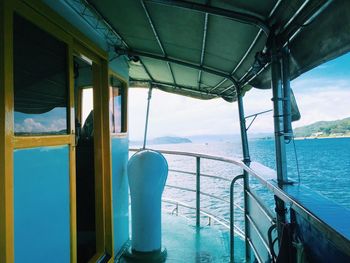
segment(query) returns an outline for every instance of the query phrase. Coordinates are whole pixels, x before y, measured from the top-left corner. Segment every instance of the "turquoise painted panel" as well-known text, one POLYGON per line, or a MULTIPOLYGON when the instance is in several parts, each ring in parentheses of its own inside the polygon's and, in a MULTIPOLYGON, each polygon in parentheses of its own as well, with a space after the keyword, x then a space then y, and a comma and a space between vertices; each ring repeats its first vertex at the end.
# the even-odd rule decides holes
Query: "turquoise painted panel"
POLYGON ((128 138, 126 137, 124 138, 112 138, 112 194, 114 230, 113 237, 114 235, 114 250, 117 254, 122 247, 129 238, 129 195, 127 173, 128 151, 128 138))
MULTIPOLYGON (((260 232, 266 243, 268 244, 268 231, 271 226, 271 221, 262 210, 258 203, 254 198, 249 195, 247 195, 248 201, 249 214, 251 218, 255 223, 256 226, 260 232)), ((276 231, 273 231, 273 238, 275 237, 276 231)), ((265 205, 264 204, 260 199, 260 205, 265 205)), ((264 206, 267 210, 267 206, 264 206)))
POLYGON ((30 262, 51 262, 64 263, 70 261, 70 204, 69 181, 69 149, 67 145, 60 147, 43 147, 37 148, 16 150, 14 153, 14 229, 15 263, 30 262))
POLYGON ((258 254, 258 256, 261 260, 261 262, 271 262, 270 255, 269 257, 268 249, 264 244, 259 235, 256 228, 254 228, 252 224, 249 221, 248 226, 250 235, 250 239, 252 242, 252 243, 258 254))
MULTIPOLYGON (((121 56, 109 62, 109 67, 116 73, 122 77, 126 80, 130 79, 129 78, 129 67, 126 58, 123 56, 121 56)), ((112 53, 110 56, 111 57, 115 56, 116 55, 112 53)))

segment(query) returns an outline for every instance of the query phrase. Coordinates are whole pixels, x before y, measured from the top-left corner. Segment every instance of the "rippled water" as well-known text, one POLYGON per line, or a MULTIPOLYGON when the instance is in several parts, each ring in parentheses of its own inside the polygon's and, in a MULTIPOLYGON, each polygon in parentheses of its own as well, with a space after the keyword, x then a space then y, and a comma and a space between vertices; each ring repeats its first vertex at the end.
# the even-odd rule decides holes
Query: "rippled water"
MULTIPOLYGON (((301 183, 331 199, 350 210, 350 138, 340 138, 338 139, 327 139, 299 140, 295 141, 299 166, 301 183)), ((149 148, 157 149, 165 149, 209 154, 213 155, 240 158, 241 149, 240 142, 210 142, 199 144, 194 143, 184 144, 162 145, 154 145, 149 148)), ((251 159, 259 162, 271 168, 275 169, 274 144, 274 140, 252 140, 250 144, 251 159)), ((207 160, 201 160, 201 173, 221 176, 228 179, 232 179, 236 175, 240 174, 241 170, 230 164, 207 160)), ((201 180, 201 191, 217 196, 228 201, 229 199, 229 183, 221 180, 203 177, 201 180)), ((222 218, 229 219, 229 203, 201 195, 201 208, 222 218)), ((166 155, 170 169, 184 170, 195 173, 196 161, 194 157, 173 156, 166 155)), ((175 172, 170 172, 167 182, 168 185, 190 188, 194 190, 196 186, 195 176, 175 172)), ((163 197, 173 199, 179 200, 195 207, 195 193, 166 187, 163 197)), ((298 176, 295 156, 294 152, 293 143, 287 144, 288 176, 298 181, 298 176)), ((272 195, 265 190, 254 186, 262 198, 267 201, 273 206, 272 195)), ((238 204, 242 205, 243 199, 241 188, 236 187, 235 200, 238 204)), ((180 212, 190 217, 194 218, 194 210, 179 207, 180 212)), ((237 208, 235 215, 241 227, 244 219, 242 215, 237 208)), ((174 209, 174 205, 165 204, 164 208, 170 210, 174 209)), ((202 220, 204 224, 207 219, 203 218, 202 220)))

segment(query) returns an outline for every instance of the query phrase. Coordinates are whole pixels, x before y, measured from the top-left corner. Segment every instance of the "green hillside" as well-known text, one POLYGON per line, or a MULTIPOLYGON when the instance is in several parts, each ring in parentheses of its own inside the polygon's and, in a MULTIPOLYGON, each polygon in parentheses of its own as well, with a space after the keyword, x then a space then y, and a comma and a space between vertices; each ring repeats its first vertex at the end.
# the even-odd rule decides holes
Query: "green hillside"
POLYGON ((155 138, 149 141, 149 144, 172 144, 187 143, 191 143, 192 141, 186 138, 171 136, 163 136, 165 137, 161 137, 155 138))
POLYGON ((329 121, 322 121, 314 123, 313 124, 297 128, 294 129, 294 135, 297 137, 320 137, 339 136, 350 135, 350 117, 341 120, 329 121))

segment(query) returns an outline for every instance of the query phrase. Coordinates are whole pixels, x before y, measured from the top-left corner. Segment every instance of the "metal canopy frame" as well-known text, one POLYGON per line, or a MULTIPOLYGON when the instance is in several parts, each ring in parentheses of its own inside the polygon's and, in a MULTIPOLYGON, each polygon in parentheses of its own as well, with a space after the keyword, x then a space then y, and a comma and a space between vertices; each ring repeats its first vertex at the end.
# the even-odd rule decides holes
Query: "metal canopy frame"
MULTIPOLYGON (((103 36, 104 36, 108 44, 112 47, 116 45, 122 46, 129 49, 130 48, 128 44, 121 36, 117 30, 109 23, 108 23, 106 18, 87 0, 63 0, 85 20, 92 28, 98 32, 103 36), (95 20, 93 24, 91 21, 91 19, 95 20)), ((151 81, 155 81, 153 77, 148 69, 145 65, 141 59, 140 63, 144 69, 151 81)), ((146 16, 148 12, 145 8, 146 16)), ((154 33, 157 36, 156 30, 154 33)), ((157 42, 160 44, 161 46, 161 42, 157 42)), ((152 21, 149 22, 152 23, 152 21)))
POLYGON ((238 83, 236 79, 228 74, 219 70, 206 67, 177 59, 146 52, 129 50, 118 47, 115 47, 115 52, 120 55, 126 55, 130 57, 145 57, 157 60, 166 61, 164 62, 178 64, 187 67, 192 68, 209 73, 215 75, 226 78, 231 81, 234 86, 234 87, 238 87, 238 83))
MULTIPOLYGON (((233 76, 234 74, 239 68, 250 53, 257 42, 263 31, 264 30, 260 29, 252 42, 242 57, 238 63, 232 71, 230 75, 233 76)), ((271 18, 279 6, 281 4, 282 0, 278 0, 270 12, 268 18, 268 20, 271 19, 271 18)), ((211 92, 219 87, 227 81, 226 77, 209 91, 211 92)), ((231 94, 228 95, 232 95, 232 92, 231 94)), ((242 86, 241 83, 240 86, 242 86)), ((240 79, 239 82, 241 81, 240 79)), ((232 87, 231 85, 230 88, 232 87)))
MULTIPOLYGON (((209 16, 206 12, 204 22, 203 37, 201 50, 200 65, 201 66, 203 66, 204 59, 204 55, 206 46, 207 33, 208 25, 209 16)), ((201 87, 202 71, 200 70, 198 74, 198 88, 200 91, 201 87)))
POLYGON ((276 36, 277 40, 277 44, 282 47, 286 45, 290 41, 295 38, 296 35, 300 32, 302 28, 308 25, 322 12, 335 0, 329 0, 315 1, 307 0, 297 11, 296 15, 292 16, 283 28, 284 30, 276 36))
MULTIPOLYGON (((214 7, 207 4, 194 3, 189 1, 177 0, 140 0, 142 7, 154 36, 162 53, 162 56, 142 52, 142 50, 137 52, 151 58, 165 61, 169 70, 174 87, 178 87, 174 72, 171 63, 175 63, 184 66, 193 68, 198 70, 198 88, 191 87, 187 90, 194 93, 201 92, 204 94, 210 94, 216 97, 230 98, 229 101, 237 99, 237 89, 249 84, 269 68, 270 63, 265 64, 260 70, 254 72, 252 67, 247 71, 245 75, 238 80, 234 76, 235 72, 239 69, 246 59, 251 53, 262 34, 264 33, 268 36, 275 35, 278 46, 283 47, 298 35, 302 28, 310 24, 333 0, 309 0, 303 3, 292 17, 282 26, 275 32, 272 25, 271 19, 283 0, 277 0, 268 17, 266 20, 258 14, 251 12, 243 12, 240 10, 230 10, 214 7), (147 4, 162 5, 191 10, 205 14, 204 20, 202 41, 199 64, 179 60, 175 58, 169 58, 150 14, 147 4), (255 26, 260 29, 248 48, 235 67, 230 73, 203 66, 206 47, 209 15, 223 17, 228 19, 255 26), (217 84, 202 90, 201 84, 203 72, 223 77, 217 84), (217 93, 216 90, 229 80, 233 83, 217 93)), ((73 9, 95 30, 103 36, 111 47, 117 46, 131 52, 132 49, 113 26, 108 21, 94 6, 89 0, 63 0, 73 9)), ((157 82, 153 77, 151 71, 147 67, 141 57, 140 62, 150 81, 157 82)), ((264 52, 270 52, 270 47, 266 46, 264 52)))
MULTIPOLYGON (((311 23, 333 0, 306 0, 282 27, 276 28, 268 22, 281 4, 282 0, 278 0, 269 15, 267 21, 255 14, 228 10, 210 6, 206 4, 201 4, 180 0, 142 0, 141 3, 149 24, 160 49, 162 51, 162 55, 132 49, 120 36, 115 29, 106 23, 118 37, 119 42, 113 43, 117 54, 141 59, 140 62, 150 80, 132 80, 147 82, 152 87, 160 86, 167 87, 174 87, 184 91, 219 97, 230 97, 237 98, 240 123, 243 160, 245 165, 250 166, 250 157, 247 132, 252 122, 247 127, 246 118, 252 117, 256 118, 257 114, 245 117, 244 111, 242 87, 249 84, 270 66, 274 109, 274 118, 277 176, 277 184, 276 189, 283 189, 284 185, 288 184, 286 152, 284 141, 287 136, 285 123, 291 117, 284 118, 285 111, 282 106, 290 107, 285 101, 291 99, 288 95, 290 75, 286 67, 281 67, 281 50, 288 45, 303 28, 311 23), (199 64, 180 60, 176 58, 170 58, 167 54, 145 3, 158 4, 191 10, 205 14, 204 19, 203 34, 199 64), (203 66, 206 44, 209 15, 219 16, 258 27, 259 31, 238 63, 230 73, 203 66), (238 81, 233 75, 241 66, 252 51, 263 33, 268 36, 265 47, 262 53, 269 59, 264 61, 257 67, 253 64, 238 81), (198 70, 198 90, 177 84, 172 69, 172 63, 198 70), (141 58, 145 57, 166 62, 174 83, 168 83, 155 80, 141 58), (213 87, 205 92, 201 90, 202 71, 225 78, 213 87), (224 84, 227 80, 231 81, 232 85, 224 89, 219 93, 212 93, 224 84), (233 88, 233 92, 225 93, 233 88)), ((249 179, 247 171, 244 171, 245 195, 244 199, 246 210, 245 214, 246 258, 250 258, 250 249, 255 249, 249 239, 249 214, 247 192, 249 188, 249 179)), ((277 221, 279 236, 281 236, 281 224, 286 220, 284 212, 285 205, 282 199, 276 198, 277 221)))
MULTIPOLYGON (((282 32, 274 32, 274 34, 277 33, 274 37, 276 41, 279 48, 283 48, 297 36, 301 32, 302 28, 308 25, 335 0, 330 0, 316 1, 308 0, 300 6, 295 15, 292 16, 285 24, 282 28, 282 32)), ((270 66, 272 63, 268 62, 256 73, 252 75, 253 66, 247 71, 245 75, 241 77, 238 82, 240 87, 244 87, 250 83, 270 66)), ((271 18, 273 14, 276 10, 282 1, 283 0, 279 0, 274 7, 270 13, 269 18, 271 18)), ((249 54, 250 50, 248 48, 247 55, 249 54)), ((257 37, 261 34, 260 30, 257 37)), ((255 44, 253 40, 252 46, 250 48, 255 44)), ((227 95, 233 95, 231 92, 227 95)), ((239 62, 241 63, 245 60, 243 60, 239 62)))
MULTIPOLYGON (((134 83, 132 82, 139 83, 146 83, 151 85, 155 88, 157 88, 157 86, 169 87, 173 87, 179 90, 185 91, 189 91, 193 93, 203 95, 203 96, 206 95, 213 97, 219 98, 222 97, 217 94, 212 94, 205 91, 198 90, 194 90, 190 87, 178 84, 169 83, 160 81, 154 81, 156 80, 151 81, 142 79, 130 79, 130 83, 134 83)), ((226 98, 232 98, 235 97, 231 95, 231 97, 230 96, 226 96, 226 98)))
MULTIPOLYGON (((160 48, 164 56, 166 57, 167 55, 158 34, 151 17, 147 8, 143 0, 141 0, 141 4, 145 13, 150 26, 160 48)), ((168 61, 167 64, 168 68, 173 80, 173 82, 176 86, 176 82, 174 74, 170 63, 168 61)))
POLYGON ((252 25, 257 27, 263 30, 266 35, 269 35, 270 31, 270 26, 257 14, 240 12, 238 11, 233 11, 215 7, 210 6, 191 2, 180 0, 144 0, 151 3, 166 5, 170 6, 192 10, 212 15, 220 16, 229 19, 237 21, 243 23, 252 25))

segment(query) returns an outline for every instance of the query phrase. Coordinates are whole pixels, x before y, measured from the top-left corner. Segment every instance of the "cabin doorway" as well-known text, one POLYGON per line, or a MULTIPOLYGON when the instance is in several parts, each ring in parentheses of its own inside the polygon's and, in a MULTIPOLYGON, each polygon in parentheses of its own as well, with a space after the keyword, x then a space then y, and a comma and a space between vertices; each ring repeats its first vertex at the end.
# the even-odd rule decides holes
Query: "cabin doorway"
POLYGON ((96 211, 95 162, 94 139, 94 113, 93 108, 94 103, 93 92, 93 76, 92 61, 82 56, 74 56, 74 79, 75 101, 75 119, 76 141, 76 197, 77 231, 77 263, 83 263, 88 262, 96 253, 96 211))

